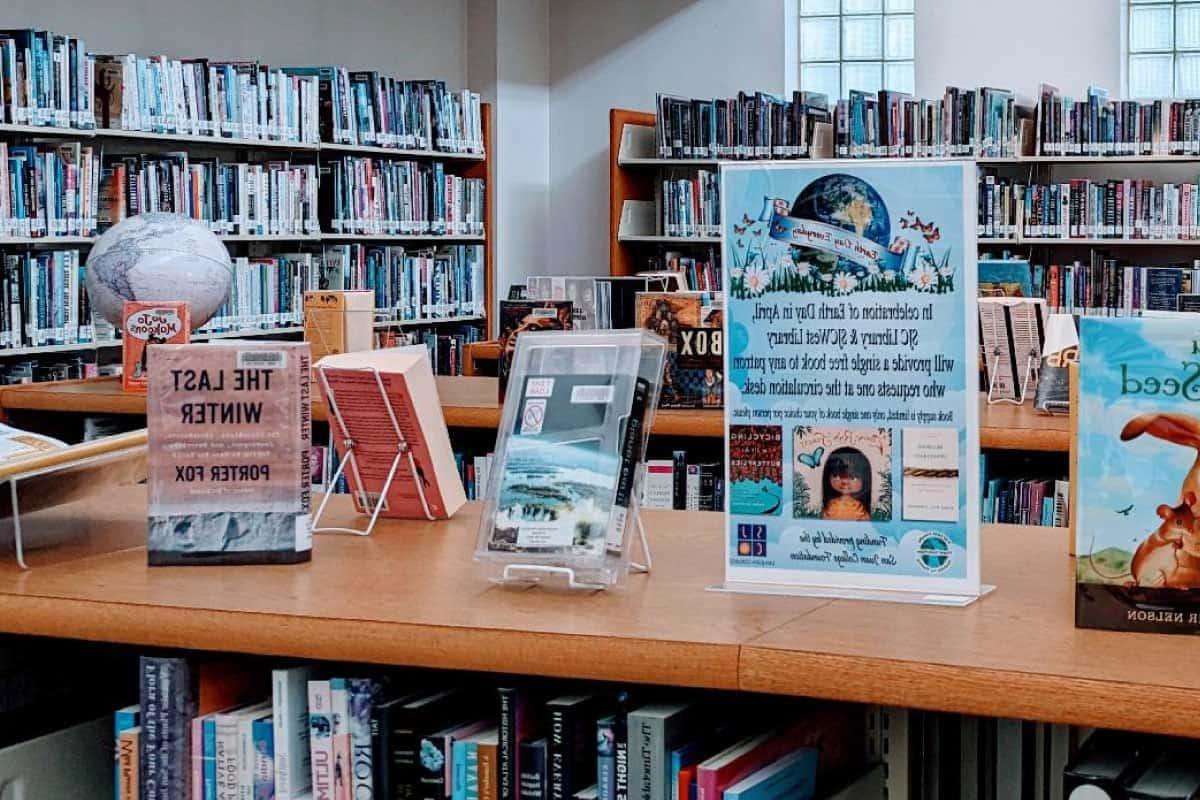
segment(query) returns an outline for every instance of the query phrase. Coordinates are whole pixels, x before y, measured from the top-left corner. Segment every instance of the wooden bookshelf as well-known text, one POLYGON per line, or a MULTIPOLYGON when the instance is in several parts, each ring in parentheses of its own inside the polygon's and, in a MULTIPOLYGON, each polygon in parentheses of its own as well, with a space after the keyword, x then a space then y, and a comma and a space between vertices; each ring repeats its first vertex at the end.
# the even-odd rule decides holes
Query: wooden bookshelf
POLYGON ((1068 453, 1071 438, 1069 417, 1062 415, 1047 415, 1039 413, 1028 403, 1022 405, 1002 404, 987 404, 985 395, 980 393, 980 427, 981 449, 1053 452, 1068 453))
POLYGON ((640 247, 632 242, 621 241, 622 219, 628 201, 653 201, 655 189, 655 171, 645 169, 626 169, 621 165, 622 151, 630 149, 625 137, 635 135, 638 129, 653 128, 656 116, 650 113, 611 108, 609 113, 610 133, 609 161, 610 227, 610 275, 630 276, 638 271, 637 258, 640 247))
MULTIPOLYGON (((1139 636, 1073 628, 1071 561, 1062 531, 989 525, 983 532, 983 578, 998 589, 966 609, 706 591, 722 580, 722 515, 702 512, 646 512, 646 527, 656 556, 653 574, 631 576, 628 586, 618 591, 569 595, 554 591, 504 589, 485 580, 472 563, 479 508, 471 503, 450 522, 382 521, 372 537, 316 536, 313 562, 297 566, 150 568, 145 565, 145 487, 126 487, 89 500, 29 516, 25 529, 31 541, 51 531, 65 544, 28 553, 32 571, 21 573, 9 559, 0 559, 0 632, 88 640, 301 658, 754 691, 905 706, 933 710, 1198 736, 1200 721, 1187 701, 1200 679, 1188 668, 1195 641, 1181 636, 1139 636)), ((331 524, 355 524, 347 496, 331 499, 331 524)))

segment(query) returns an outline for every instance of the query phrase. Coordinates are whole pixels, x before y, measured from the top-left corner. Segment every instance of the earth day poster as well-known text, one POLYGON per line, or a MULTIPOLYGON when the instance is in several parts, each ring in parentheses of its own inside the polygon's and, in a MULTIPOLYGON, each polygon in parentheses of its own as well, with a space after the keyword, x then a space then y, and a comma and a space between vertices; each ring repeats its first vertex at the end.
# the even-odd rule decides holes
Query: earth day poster
POLYGON ((722 165, 723 245, 727 318, 726 379, 727 582, 978 595, 980 589, 975 208, 975 166, 967 161, 722 165))

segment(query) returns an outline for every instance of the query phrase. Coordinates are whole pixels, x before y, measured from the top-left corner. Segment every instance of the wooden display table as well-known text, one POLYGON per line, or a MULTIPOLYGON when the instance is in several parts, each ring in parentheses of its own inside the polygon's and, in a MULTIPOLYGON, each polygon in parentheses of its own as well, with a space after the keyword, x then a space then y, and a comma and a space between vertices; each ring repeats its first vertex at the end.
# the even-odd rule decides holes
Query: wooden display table
MULTIPOLYGON (((382 522, 370 538, 318 536, 313 562, 296 566, 147 568, 144 549, 144 489, 112 491, 101 500, 34 515, 42 529, 84 533, 81 542, 29 554, 33 570, 22 574, 7 560, 0 563, 0 632, 319 659, 746 690, 890 704, 946 711, 1200 736, 1200 722, 1189 702, 1200 681, 1194 669, 1195 639, 1074 629, 1067 539, 1063 531, 999 526, 986 527, 983 577, 998 590, 967 609, 707 592, 722 577, 720 514, 647 511, 646 524, 656 555, 653 575, 632 577, 624 590, 571 596, 540 589, 518 591, 494 586, 476 573, 471 558, 478 520, 472 504, 449 523, 382 522)), ((349 522, 348 499, 333 499, 333 525, 349 522)))

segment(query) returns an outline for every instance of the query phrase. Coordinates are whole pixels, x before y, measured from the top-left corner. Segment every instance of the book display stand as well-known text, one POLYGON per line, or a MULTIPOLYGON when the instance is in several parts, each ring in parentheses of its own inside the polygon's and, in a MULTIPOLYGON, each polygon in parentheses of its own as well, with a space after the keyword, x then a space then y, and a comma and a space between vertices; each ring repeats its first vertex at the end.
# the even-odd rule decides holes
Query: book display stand
MULTIPOLYGON (((374 368, 361 368, 372 375, 379 392, 379 401, 386 410, 397 442, 397 448, 385 481, 377 497, 372 500, 366 490, 359 470, 355 452, 355 443, 349 433, 335 396, 323 369, 319 365, 314 368, 319 377, 328 407, 328 414, 332 433, 344 444, 345 452, 328 485, 334 486, 348 467, 354 477, 353 485, 360 487, 358 503, 361 508, 372 508, 370 519, 365 529, 338 527, 318 527, 332 492, 325 493, 313 519, 313 533, 339 533, 363 536, 370 535, 381 512, 385 509, 387 496, 402 461, 407 459, 410 475, 414 476, 418 474, 412 451, 403 433, 378 370, 374 368)), ((429 508, 421 480, 413 480, 414 485, 426 518, 431 521, 435 519, 429 508)))
MULTIPOLYGON (((506 564, 500 576, 493 579, 496 583, 510 585, 531 585, 558 578, 566 578, 566 588, 572 590, 586 590, 595 591, 607 589, 609 585, 599 582, 580 579, 573 568, 569 567, 538 564, 514 563, 506 564)), ((634 520, 644 563, 631 560, 629 564, 629 571, 638 574, 649 574, 652 568, 652 557, 644 525, 640 513, 635 512, 634 520)))
MULTIPOLYGON (((995 388, 997 380, 997 373, 1002 355, 998 353, 993 353, 989 369, 989 382, 987 396, 987 401, 989 405, 1004 403, 1016 405, 1024 405, 1030 386, 1036 387, 1040 363, 1040 359, 1033 355, 1027 355, 1019 384, 1019 392, 1012 398, 995 396, 995 388)), ((1015 375, 1013 384, 1017 384, 1015 375)))

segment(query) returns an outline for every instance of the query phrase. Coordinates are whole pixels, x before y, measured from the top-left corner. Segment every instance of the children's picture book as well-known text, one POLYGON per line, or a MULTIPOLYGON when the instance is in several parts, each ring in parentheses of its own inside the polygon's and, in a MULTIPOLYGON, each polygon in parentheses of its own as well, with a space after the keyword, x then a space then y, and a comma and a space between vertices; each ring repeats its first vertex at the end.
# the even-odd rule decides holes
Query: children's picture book
POLYGON ((980 594, 978 411, 979 334, 974 171, 962 162, 929 159, 911 162, 736 164, 722 167, 725 344, 724 361, 728 504, 725 586, 736 589, 764 583, 797 591, 895 590, 935 595, 945 602, 966 603, 980 594))
POLYGON ((1069 368, 1078 363, 1079 349, 1078 326, 1080 317, 1069 314, 1049 314, 1046 325, 1046 336, 1040 364, 1034 407, 1040 412, 1052 414, 1066 414, 1069 410, 1069 368))
POLYGON ((292 563, 311 559, 311 448, 310 361, 307 342, 232 342, 150 346, 147 409, 148 445, 149 561, 150 565, 292 563))
POLYGON ((1164 633, 1195 633, 1200 630, 1200 423, 1195 406, 1200 397, 1200 330, 1189 318, 1082 318, 1080 324, 1077 497, 1075 510, 1077 587, 1076 592, 1076 624, 1081 627, 1164 633))
POLYGON ((499 306, 499 332, 500 356, 498 365, 499 399, 503 403, 518 336, 527 331, 572 330, 573 304, 569 301, 547 301, 525 300, 521 301, 501 300, 499 306))
POLYGON ((339 460, 347 457, 346 440, 354 441, 354 460, 344 472, 358 513, 373 514, 399 450, 401 435, 412 456, 412 468, 406 457, 401 457, 379 511, 382 517, 421 519, 447 519, 460 509, 467 500, 451 446, 426 346, 413 346, 328 355, 316 365, 320 396, 330 410, 330 424, 335 428, 333 438, 339 460))
POLYGON ((978 262, 979 281, 978 288, 980 297, 1005 297, 1028 298, 1034 297, 1029 261, 1025 259, 983 259, 978 262))
POLYGON ((642 292, 637 294, 636 302, 638 326, 660 335, 668 341, 667 359, 659 402, 660 408, 721 408, 723 401, 723 360, 722 301, 719 293, 693 292, 642 292))
POLYGON ((126 301, 123 306, 122 317, 122 349, 123 353, 122 386, 124 391, 146 393, 148 344, 185 344, 189 342, 191 330, 188 303, 181 302, 126 301))

